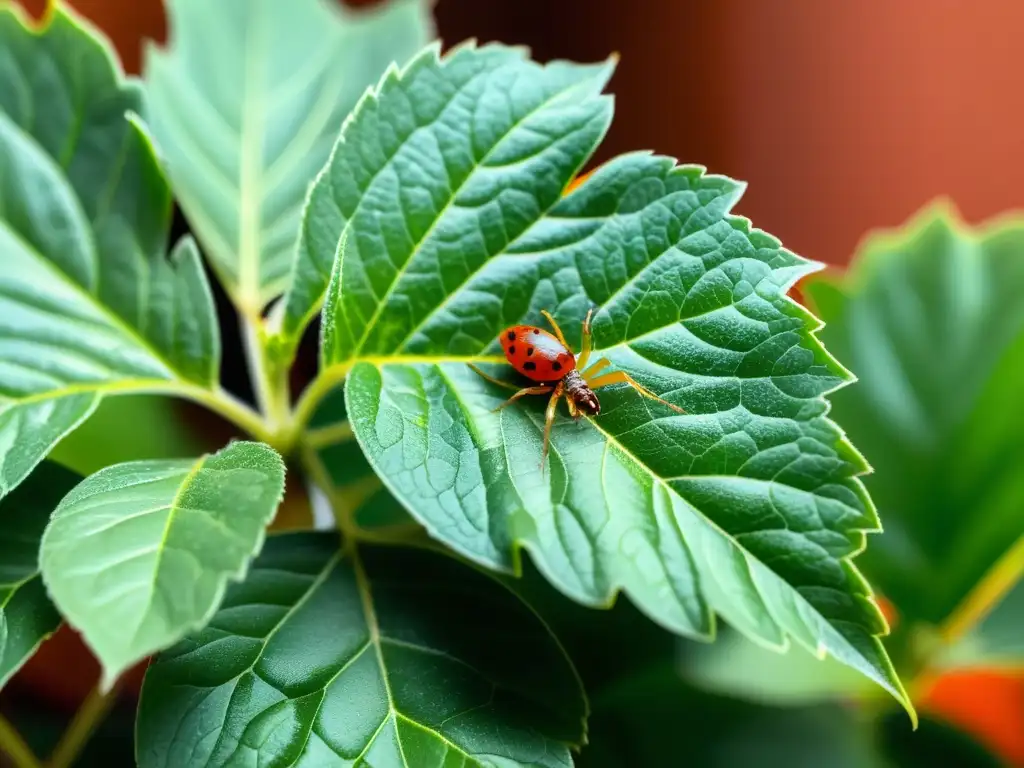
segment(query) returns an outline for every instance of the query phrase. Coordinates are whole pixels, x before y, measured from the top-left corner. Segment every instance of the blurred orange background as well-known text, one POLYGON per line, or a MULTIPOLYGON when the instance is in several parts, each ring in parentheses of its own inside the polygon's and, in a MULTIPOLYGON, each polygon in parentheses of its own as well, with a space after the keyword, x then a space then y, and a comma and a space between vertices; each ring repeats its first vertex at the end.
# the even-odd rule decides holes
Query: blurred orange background
MULTIPOLYGON (((599 60, 616 51, 622 56, 610 89, 616 96, 616 119, 596 161, 630 150, 651 149, 747 181, 750 186, 738 209, 802 256, 836 265, 846 264, 868 229, 899 225, 935 196, 948 195, 971 223, 1024 205, 1024 68, 1018 65, 1024 3, 1019 0, 966 0, 822 2, 818 0, 635 0, 631 3, 609 0, 438 0, 435 11, 440 35, 448 45, 469 37, 529 45, 537 59, 599 60)), ((961 675, 940 680, 924 706, 964 725, 1015 764, 1024 765, 1024 682, 994 675, 961 675)), ((165 25, 160 0, 69 0, 113 39, 128 70, 138 73, 142 38, 164 39, 165 25)), ((96 667, 78 664, 69 678, 66 652, 84 653, 67 631, 64 643, 50 644, 25 671, 76 698, 91 686, 96 667)), ((24 0, 31 13, 41 13, 46 0, 24 0)))

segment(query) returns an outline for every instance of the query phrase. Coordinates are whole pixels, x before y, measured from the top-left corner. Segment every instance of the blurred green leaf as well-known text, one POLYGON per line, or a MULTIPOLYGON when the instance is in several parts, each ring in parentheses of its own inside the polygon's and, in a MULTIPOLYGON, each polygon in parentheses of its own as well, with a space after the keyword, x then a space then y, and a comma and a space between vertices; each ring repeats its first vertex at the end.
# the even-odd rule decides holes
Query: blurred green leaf
POLYGON ((167 647, 191 631, 204 625, 218 608, 228 581, 243 578, 250 560, 262 545, 265 527, 274 516, 284 489, 284 464, 273 450, 260 443, 235 442, 216 454, 193 460, 138 461, 108 467, 82 481, 58 506, 41 542, 41 572, 54 602, 71 625, 80 630, 103 665, 103 685, 108 688, 120 672, 151 653, 167 647))
POLYGON ((1005 768, 1004 762, 973 737, 952 724, 925 714, 916 730, 910 730, 904 718, 891 714, 881 718, 876 727, 878 748, 886 757, 891 768, 933 768, 937 766, 955 766, 959 768, 1005 768))
POLYGON ((583 742, 586 704, 578 680, 562 650, 535 614, 498 583, 447 557, 418 550, 367 548, 344 556, 334 534, 297 533, 271 536, 245 583, 233 587, 208 627, 160 656, 147 670, 138 719, 139 765, 143 768, 249 764, 298 765, 433 766, 570 768, 569 745, 583 742))
POLYGON ((666 766, 691 765, 703 768, 858 768, 882 768, 883 764, 873 750, 868 725, 858 721, 856 714, 834 705, 779 709, 752 704, 695 690, 679 680, 670 664, 626 679, 593 701, 590 745, 581 752, 578 768, 632 768, 636 766, 666 766))
POLYGON ((62 619, 48 597, 39 572, 39 544, 50 516, 62 498, 80 479, 77 475, 51 462, 44 462, 39 464, 20 486, 0 501, 0 688, 28 660, 42 641, 57 629, 62 619))
MULTIPOLYGON (((875 468, 866 481, 884 516, 885 530, 861 560, 875 585, 896 605, 903 623, 922 622, 946 626, 947 634, 956 636, 979 611, 970 594, 1024 534, 1024 410, 1019 405, 1024 386, 1024 219, 1011 219, 976 230, 967 229, 948 206, 940 204, 927 210, 902 230, 877 235, 868 241, 845 278, 815 278, 804 291, 828 323, 820 336, 857 376, 859 383, 835 393, 833 413, 875 468)), ((1019 578, 1023 558, 1015 568, 1000 574, 1006 587, 1019 578)))
POLYGON ((126 117, 141 108, 138 88, 118 70, 107 42, 58 7, 40 29, 29 28, 14 6, 0 5, 0 251, 0 318, 0 497, 17 485, 60 439, 90 415, 104 392, 207 390, 216 385, 220 343, 209 288, 194 245, 186 239, 168 259, 166 252, 171 199, 147 140, 126 117))
POLYGON ((429 0, 391 0, 369 11, 356 11, 327 0, 170 0, 167 4, 170 31, 168 48, 147 47, 145 62, 150 124, 177 198, 224 285, 237 303, 254 314, 288 287, 302 207, 309 183, 325 162, 344 119, 367 87, 376 82, 390 63, 407 59, 432 37, 429 0))
POLYGON ((177 458, 195 455, 210 447, 208 441, 192 431, 183 416, 181 402, 170 398, 145 395, 127 395, 103 400, 89 418, 50 452, 49 458, 85 476, 111 465, 143 457, 147 459, 177 458))
POLYGON ((778 241, 728 212, 743 190, 741 183, 641 152, 612 160, 566 197, 562 191, 595 149, 611 121, 611 101, 602 92, 612 65, 535 64, 519 48, 459 47, 442 58, 430 47, 363 101, 346 126, 310 200, 327 194, 337 214, 303 245, 320 265, 336 264, 323 313, 321 392, 347 375, 346 400, 355 435, 383 481, 430 533, 460 553, 494 569, 515 570, 515 548, 526 547, 553 584, 582 603, 606 606, 621 589, 648 615, 685 636, 710 637, 716 611, 751 637, 781 649, 790 640, 827 651, 907 701, 877 637, 884 625, 850 559, 878 520, 857 476, 865 464, 826 416, 825 393, 843 384, 846 374, 814 339, 815 320, 784 295, 790 285, 814 266, 782 248, 778 241), (541 324, 540 309, 555 311, 576 343, 583 316, 596 303, 594 330, 601 354, 689 412, 683 417, 622 387, 602 391, 603 411, 599 419, 554 424, 550 470, 540 476, 542 403, 491 412, 506 394, 466 367, 469 360, 501 361, 497 335, 510 323, 541 324))
POLYGON ((720 634, 713 645, 690 643, 681 659, 680 671, 690 682, 709 691, 776 705, 807 704, 825 700, 871 697, 874 690, 867 679, 829 657, 819 659, 803 647, 792 645, 783 655, 755 643, 735 632, 729 631, 720 634))

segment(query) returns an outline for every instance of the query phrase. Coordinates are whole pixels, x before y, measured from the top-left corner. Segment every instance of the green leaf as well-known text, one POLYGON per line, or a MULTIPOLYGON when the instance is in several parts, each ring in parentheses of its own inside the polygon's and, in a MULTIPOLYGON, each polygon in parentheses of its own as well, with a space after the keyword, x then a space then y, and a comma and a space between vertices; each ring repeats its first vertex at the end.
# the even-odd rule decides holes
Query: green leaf
POLYGON ((259 443, 236 442, 217 453, 194 460, 137 461, 108 467, 82 481, 58 506, 43 538, 41 552, 42 574, 53 600, 71 625, 79 629, 103 665, 103 684, 108 687, 120 672, 146 656, 171 645, 191 631, 203 627, 220 605, 228 579, 242 579, 252 556, 261 549, 265 528, 273 518, 284 491, 284 464, 271 448, 259 443))
POLYGON ((233 587, 210 626, 160 656, 146 671, 137 726, 140 766, 271 764, 300 766, 371 765, 380 768, 435 765, 571 767, 568 745, 583 742, 586 705, 577 677, 558 643, 526 605, 496 583, 449 558, 417 549, 368 548, 344 557, 333 534, 305 532, 272 536, 245 583, 233 587))
POLYGON ((168 3, 170 40, 167 51, 148 46, 145 66, 151 126, 179 201, 220 278, 239 305, 254 314, 288 287, 301 211, 309 183, 324 164, 343 121, 367 86, 375 82, 394 59, 405 60, 427 42, 432 33, 428 0, 393 0, 370 12, 350 10, 326 0, 222 0, 212 5, 205 0, 174 0, 168 3))
POLYGON ((826 415, 824 394, 844 384, 847 374, 814 339, 816 320, 784 295, 790 284, 815 267, 729 212, 743 185, 661 157, 636 153, 612 160, 565 198, 562 190, 595 149, 610 121, 611 101, 600 93, 611 67, 532 63, 518 49, 461 47, 442 58, 431 48, 360 104, 319 181, 343 214, 309 246, 326 265, 343 241, 324 310, 321 379, 314 392, 347 375, 346 401, 357 439, 382 479, 434 537, 492 569, 516 570, 516 549, 526 548, 552 583, 579 602, 604 607, 623 589, 646 614, 685 636, 710 638, 716 613, 765 646, 783 650, 791 639, 815 652, 831 654, 907 700, 877 637, 886 627, 850 558, 864 546, 864 531, 878 528, 874 510, 858 479, 867 466, 826 415), (501 361, 498 333, 512 323, 540 324, 542 308, 555 313, 575 345, 589 307, 595 307, 594 334, 600 354, 688 412, 683 417, 622 387, 601 390, 602 416, 575 422, 560 416, 554 425, 550 468, 541 476, 542 402, 492 411, 509 394, 483 380, 465 364, 470 360, 501 361))
POLYGON ((171 199, 148 142, 126 115, 140 109, 139 89, 118 70, 108 44, 61 8, 54 11, 41 29, 30 29, 11 5, 0 9, 0 157, 0 316, 0 497, 18 484, 56 443, 90 414, 104 392, 139 390, 199 390, 216 385, 219 339, 210 292, 194 245, 186 239, 168 259, 165 251, 171 199))
MULTIPOLYGON (((1022 539, 1020 499, 1024 498, 1024 413, 1019 405, 1024 386, 1024 219, 1010 219, 970 231, 945 203, 927 209, 902 230, 875 235, 865 245, 845 279, 814 279, 804 292, 828 320, 822 337, 856 373, 859 383, 834 395, 834 414, 876 469, 867 484, 885 516, 886 530, 862 561, 873 582, 899 609, 902 623, 962 624, 970 597, 987 573, 1022 539)), ((1019 578, 1024 560, 1018 556, 1016 568, 1003 574, 1007 585, 1019 578)))
POLYGON ((30 658, 42 641, 55 631, 62 619, 47 596, 39 571, 39 546, 47 521, 61 499, 79 480, 75 474, 51 462, 44 462, 36 467, 23 484, 0 502, 0 688, 30 658))

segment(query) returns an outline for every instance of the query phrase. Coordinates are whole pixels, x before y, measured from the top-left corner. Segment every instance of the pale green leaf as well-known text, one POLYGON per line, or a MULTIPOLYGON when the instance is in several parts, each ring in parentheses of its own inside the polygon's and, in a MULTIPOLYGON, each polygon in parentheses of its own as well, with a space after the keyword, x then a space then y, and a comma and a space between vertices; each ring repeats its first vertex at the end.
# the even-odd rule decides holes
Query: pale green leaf
POLYGON ((170 214, 170 195, 145 138, 125 116, 140 109, 139 88, 120 74, 107 43, 59 8, 41 29, 30 29, 13 7, 0 7, 0 215, 0 404, 0 497, 17 485, 59 439, 88 416, 103 392, 208 388, 216 384, 219 339, 210 292, 195 247, 186 239, 168 259, 165 250, 170 214))
POLYGON ((846 382, 846 373, 815 340, 816 319, 785 296, 789 285, 815 267, 729 211, 742 192, 742 184, 649 154, 630 154, 609 162, 567 197, 562 191, 598 145, 611 118, 611 101, 600 92, 611 72, 609 65, 535 64, 518 49, 461 47, 442 58, 430 48, 363 101, 346 127, 318 184, 342 213, 308 245, 326 265, 340 249, 323 313, 321 388, 347 374, 346 399, 355 434, 382 479, 432 535, 468 557, 493 568, 515 570, 517 548, 527 548, 547 577, 565 593, 588 605, 607 606, 621 589, 650 617, 686 636, 710 638, 716 612, 757 642, 781 650, 792 640, 817 653, 829 653, 907 701, 878 638, 885 625, 850 557, 864 546, 864 531, 878 527, 873 507, 857 478, 867 466, 827 416, 823 395, 846 382), (598 352, 688 412, 681 416, 622 387, 602 390, 602 416, 577 422, 557 417, 548 471, 540 473, 543 403, 526 400, 495 414, 506 392, 480 378, 465 363, 503 360, 496 336, 509 324, 542 324, 541 308, 555 313, 574 345, 579 345, 581 320, 592 306, 598 352))
POLYGON ((39 544, 50 515, 62 498, 81 479, 73 473, 51 462, 42 462, 15 491, 0 501, 0 686, 4 685, 32 654, 43 640, 56 630, 60 623, 60 616, 48 597, 39 572, 39 544))
POLYGON ((417 767, 430 766, 571 768, 569 745, 583 743, 586 705, 577 677, 560 646, 534 613, 502 586, 445 556, 414 549, 368 548, 344 557, 333 534, 296 533, 271 537, 244 584, 233 587, 208 627, 160 656, 147 670, 138 717, 138 761, 141 768, 244 765, 417 767))
POLYGON ((303 202, 310 182, 324 164, 343 121, 365 89, 377 80, 392 60, 406 60, 432 36, 429 0, 391 0, 370 11, 351 10, 329 0, 218 0, 171 0, 168 4, 170 35, 168 49, 148 47, 145 64, 150 124, 178 199, 221 280, 240 305, 255 313, 288 287, 303 202))
MULTIPOLYGON (((960 608, 973 602, 972 591, 1024 535, 1024 412, 1019 405, 1024 386, 1024 219, 1015 218, 970 231, 945 204, 932 207, 902 230, 875 235, 865 245, 845 279, 816 278, 805 287, 806 294, 828 321, 821 336, 858 377, 858 383, 834 395, 834 413, 876 470, 866 481, 885 518, 885 531, 862 560, 874 583, 895 605, 903 623, 958 624, 973 611, 960 608)), ((1019 578, 1024 560, 1018 555, 1014 573, 1003 574, 1009 585, 1019 578)), ((955 634, 967 627, 949 627, 955 634)))
POLYGON ((713 645, 691 644, 682 655, 680 671, 690 682, 703 689, 717 693, 769 704, 782 705, 810 704, 831 700, 870 698, 875 690, 868 679, 829 657, 820 660, 803 648, 793 645, 783 654, 777 654, 750 641, 737 633, 729 632, 719 637, 713 645))
POLYGON ((262 547, 264 529, 274 516, 284 490, 284 467, 279 455, 261 443, 236 442, 217 453, 194 460, 137 461, 108 467, 82 481, 58 506, 42 540, 41 572, 52 598, 69 623, 80 631, 103 665, 103 682, 107 686, 127 667, 205 625, 218 607, 229 579, 243 578, 251 558, 262 547))

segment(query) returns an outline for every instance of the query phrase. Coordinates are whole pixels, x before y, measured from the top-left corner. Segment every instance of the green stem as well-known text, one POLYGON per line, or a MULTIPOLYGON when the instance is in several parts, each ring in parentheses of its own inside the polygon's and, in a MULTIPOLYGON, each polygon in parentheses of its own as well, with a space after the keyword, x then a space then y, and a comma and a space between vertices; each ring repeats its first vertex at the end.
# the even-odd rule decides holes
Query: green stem
POLYGON ((109 691, 103 692, 98 685, 92 690, 78 710, 50 757, 47 764, 48 768, 68 768, 73 765, 82 750, 98 727, 106 717, 118 697, 119 685, 116 681, 109 691))
POLYGON ((239 321, 245 356, 250 379, 260 411, 273 428, 283 429, 289 419, 289 398, 286 371, 273 375, 266 354, 266 349, 262 338, 260 325, 245 314, 240 314, 239 321))
POLYGON ((41 762, 26 743, 20 734, 6 718, 0 715, 0 749, 9 757, 16 768, 41 768, 41 762))
POLYGON ((293 412, 288 430, 284 438, 285 444, 292 448, 296 445, 316 409, 325 396, 342 382, 350 369, 350 364, 329 367, 323 369, 302 393, 293 412))
POLYGON ((277 448, 279 441, 277 433, 271 430, 259 413, 223 389, 207 389, 196 386, 183 385, 167 388, 166 394, 180 397, 204 406, 249 434, 254 438, 277 448))

